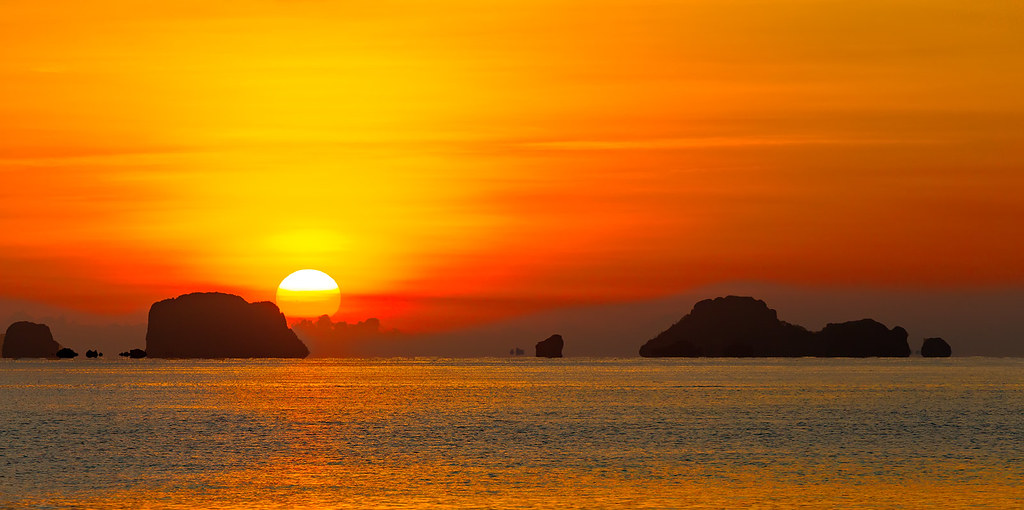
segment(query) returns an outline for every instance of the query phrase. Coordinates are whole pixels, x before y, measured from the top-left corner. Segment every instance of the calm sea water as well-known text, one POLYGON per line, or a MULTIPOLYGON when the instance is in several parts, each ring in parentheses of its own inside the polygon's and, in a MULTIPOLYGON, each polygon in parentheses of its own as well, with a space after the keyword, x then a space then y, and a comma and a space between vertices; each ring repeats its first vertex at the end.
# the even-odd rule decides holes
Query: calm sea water
POLYGON ((535 359, 487 359, 196 361, 132 360, 0 361, 0 506, 117 508, 326 507, 381 508, 433 507, 574 508, 825 508, 1003 508, 1024 507, 1024 360, 988 358, 852 360, 771 360, 535 359))

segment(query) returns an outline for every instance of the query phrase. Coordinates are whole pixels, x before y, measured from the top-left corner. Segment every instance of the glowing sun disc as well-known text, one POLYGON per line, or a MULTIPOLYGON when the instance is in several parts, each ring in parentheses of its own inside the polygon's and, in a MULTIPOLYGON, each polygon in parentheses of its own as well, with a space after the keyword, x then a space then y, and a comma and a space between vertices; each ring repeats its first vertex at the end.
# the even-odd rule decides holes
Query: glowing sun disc
POLYGON ((314 269, 303 269, 292 273, 283 279, 277 288, 276 301, 278 306, 284 315, 291 318, 309 318, 336 313, 340 305, 340 290, 335 280, 325 273, 314 269))

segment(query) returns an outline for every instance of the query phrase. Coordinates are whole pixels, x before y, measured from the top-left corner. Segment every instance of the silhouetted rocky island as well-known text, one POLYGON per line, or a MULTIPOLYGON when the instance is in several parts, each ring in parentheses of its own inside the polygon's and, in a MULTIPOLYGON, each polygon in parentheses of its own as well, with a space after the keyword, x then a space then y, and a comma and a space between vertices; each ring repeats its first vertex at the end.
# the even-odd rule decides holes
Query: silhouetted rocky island
POLYGON ((18 321, 8 327, 3 338, 3 344, 0 350, 0 355, 5 358, 56 358, 61 347, 53 338, 51 331, 47 325, 24 321, 18 321))
POLYGON ((640 355, 646 357, 799 357, 806 356, 829 357, 906 357, 910 355, 906 332, 902 327, 889 328, 871 319, 829 324, 819 332, 812 332, 802 327, 779 320, 776 311, 768 307, 765 302, 749 297, 728 296, 697 302, 689 314, 640 348, 640 355))
POLYGON ((921 356, 926 357, 951 357, 951 347, 944 339, 936 337, 937 338, 926 338, 923 342, 920 352, 921 356))
POLYGON ((288 327, 284 316, 275 304, 270 302, 249 303, 239 296, 222 293, 192 293, 154 303, 150 309, 145 349, 150 358, 305 358, 310 351, 288 327))
POLYGON ((562 351, 564 344, 563 338, 559 335, 555 334, 544 340, 537 343, 536 346, 536 357, 558 358, 562 358, 562 351))
POLYGON ((127 357, 132 359, 136 359, 145 358, 147 355, 146 351, 141 349, 133 348, 128 351, 124 351, 118 354, 122 357, 127 357))

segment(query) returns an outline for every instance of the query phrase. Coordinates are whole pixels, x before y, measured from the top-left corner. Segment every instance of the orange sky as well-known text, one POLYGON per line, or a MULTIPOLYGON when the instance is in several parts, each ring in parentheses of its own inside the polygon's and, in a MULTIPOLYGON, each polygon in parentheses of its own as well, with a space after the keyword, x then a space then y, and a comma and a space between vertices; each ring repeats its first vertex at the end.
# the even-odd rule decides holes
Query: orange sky
POLYGON ((317 268, 335 277, 343 292, 341 320, 376 316, 397 327, 432 329, 558 305, 652 297, 722 281, 768 281, 800 285, 941 288, 1024 285, 1024 7, 1014 2, 910 1, 445 1, 172 1, 7 1, 0 10, 0 296, 113 315, 145 310, 152 301, 192 290, 227 290, 255 299, 272 299, 278 281, 297 268, 317 268))

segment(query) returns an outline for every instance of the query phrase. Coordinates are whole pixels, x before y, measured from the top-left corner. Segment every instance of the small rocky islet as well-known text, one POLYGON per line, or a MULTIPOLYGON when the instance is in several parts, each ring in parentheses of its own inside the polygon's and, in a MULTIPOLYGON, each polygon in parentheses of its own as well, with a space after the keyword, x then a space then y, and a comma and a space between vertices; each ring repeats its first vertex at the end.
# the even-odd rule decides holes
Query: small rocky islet
POLYGON ((4 358, 48 358, 53 359, 57 358, 57 353, 63 347, 55 341, 49 327, 45 324, 40 324, 27 321, 18 321, 10 325, 3 336, 3 344, 0 348, 0 354, 4 358))
POLYGON ((546 339, 537 343, 535 347, 535 357, 554 358, 559 358, 563 357, 562 352, 564 341, 561 335, 555 334, 546 339))
POLYGON ((936 337, 934 338, 926 338, 923 343, 920 352, 923 357, 950 357, 952 352, 951 347, 944 339, 936 337))
POLYGON ((133 359, 145 358, 147 355, 146 351, 138 348, 133 348, 128 351, 124 351, 118 354, 122 357, 127 357, 133 359))
POLYGON ((78 353, 72 349, 68 348, 61 348, 56 352, 56 357, 60 359, 69 359, 77 357, 78 353))

